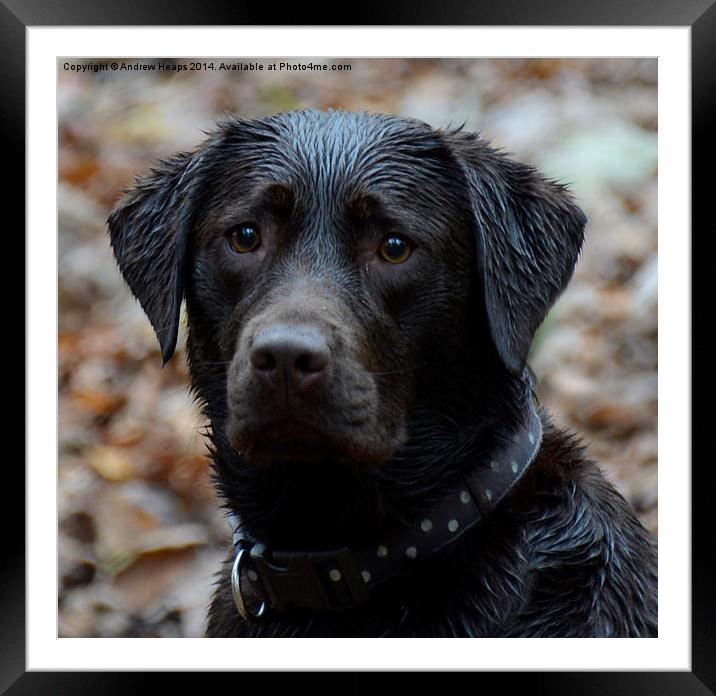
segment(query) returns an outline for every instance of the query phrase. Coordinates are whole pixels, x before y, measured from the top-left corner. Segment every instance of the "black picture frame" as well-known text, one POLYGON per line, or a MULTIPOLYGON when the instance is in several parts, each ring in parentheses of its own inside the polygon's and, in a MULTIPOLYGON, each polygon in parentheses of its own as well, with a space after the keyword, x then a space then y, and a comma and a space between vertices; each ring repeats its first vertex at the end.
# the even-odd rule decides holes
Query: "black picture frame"
MULTIPOLYGON (((694 220, 702 216, 707 206, 708 153, 713 150, 716 97, 716 10, 713 0, 642 0, 626 3, 622 0, 554 0, 548 4, 521 0, 506 0, 480 5, 466 0, 433 2, 419 1, 406 5, 383 6, 373 1, 360 3, 349 18, 334 17, 314 3, 298 4, 281 11, 281 25, 399 25, 691 26, 692 94, 692 201, 694 220)), ((246 3, 228 3, 221 0, 173 0, 166 2, 95 0, 0 0, 0 95, 6 170, 14 173, 3 186, 7 201, 22 201, 25 183, 25 76, 26 26, 180 25, 275 25, 276 8, 246 3)), ((716 576, 711 561, 714 529, 710 498, 713 465, 692 467, 692 672, 623 672, 519 673, 481 674, 476 688, 484 688, 485 680, 496 675, 506 685, 528 688, 530 693, 571 694, 646 694, 650 696, 716 693, 716 603, 712 589, 716 584, 716 576)), ((3 558, 0 567, 0 692, 8 695, 126 693, 141 687, 160 688, 156 680, 170 677, 166 674, 119 672, 26 672, 25 662, 25 550, 22 537, 12 532, 24 515, 25 476, 14 461, 4 471, 6 499, 22 500, 21 506, 0 505, 4 515, 3 558)), ((18 218, 13 230, 24 229, 24 207, 15 205, 18 218)), ((182 674, 183 687, 190 688, 198 675, 182 674)), ((351 682, 352 692, 360 688, 359 682, 372 676, 365 673, 351 682)), ((54 573, 54 559, 48 557, 48 572, 54 573)), ((17 252, 24 260, 24 243, 17 252)), ((706 342, 693 341, 696 350, 706 342)), ((669 465, 690 466, 689 461, 669 465)))

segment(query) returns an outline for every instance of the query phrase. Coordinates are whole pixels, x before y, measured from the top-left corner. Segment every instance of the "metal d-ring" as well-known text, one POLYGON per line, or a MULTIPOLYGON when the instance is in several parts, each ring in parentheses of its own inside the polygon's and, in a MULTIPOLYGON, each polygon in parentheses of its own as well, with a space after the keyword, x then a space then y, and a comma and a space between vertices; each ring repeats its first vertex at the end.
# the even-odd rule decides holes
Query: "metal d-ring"
POLYGON ((260 617, 265 613, 266 607, 266 603, 262 601, 257 611, 252 613, 245 601, 243 595, 240 582, 242 566, 242 561, 247 551, 245 548, 241 548, 238 552, 232 567, 231 576, 231 582, 233 597, 237 608, 240 614, 246 621, 250 622, 260 617))

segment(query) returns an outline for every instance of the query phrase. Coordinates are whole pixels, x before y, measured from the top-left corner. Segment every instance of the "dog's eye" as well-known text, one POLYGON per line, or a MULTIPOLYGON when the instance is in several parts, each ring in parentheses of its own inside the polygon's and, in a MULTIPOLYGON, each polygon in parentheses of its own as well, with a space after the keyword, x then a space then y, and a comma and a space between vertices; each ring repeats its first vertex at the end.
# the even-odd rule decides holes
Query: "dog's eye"
POLYGON ((382 242, 379 248, 379 253, 383 260, 393 264, 400 264, 406 261, 412 253, 413 247, 411 243, 398 235, 388 235, 382 242))
POLYGON ((245 253, 253 251, 258 247, 261 241, 259 231, 254 225, 247 223, 232 229, 229 233, 228 237, 233 249, 239 253, 245 253))

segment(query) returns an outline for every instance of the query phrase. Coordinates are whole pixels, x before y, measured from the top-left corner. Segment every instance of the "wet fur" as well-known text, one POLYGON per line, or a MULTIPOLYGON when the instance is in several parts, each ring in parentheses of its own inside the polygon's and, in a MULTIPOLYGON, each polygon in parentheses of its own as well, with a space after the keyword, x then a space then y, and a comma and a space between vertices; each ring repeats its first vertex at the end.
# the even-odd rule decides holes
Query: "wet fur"
MULTIPOLYGON (((499 443, 514 424, 527 388, 521 376, 533 334, 570 277, 581 246, 585 219, 564 188, 493 149, 479 137, 459 130, 437 131, 419 122, 373 114, 303 111, 256 121, 230 119, 194 152, 170 158, 137 183, 110 216, 110 235, 119 266, 156 330, 165 361, 174 353, 182 297, 186 299, 189 322, 188 350, 193 388, 208 418, 216 484, 226 504, 253 536, 275 547, 296 548, 357 544, 375 538, 385 526, 416 518, 499 443), (256 323, 269 321, 273 313, 307 314, 327 326, 342 379, 331 382, 324 417, 346 446, 342 462, 248 462, 231 443, 252 441, 251 416, 262 411, 261 395, 252 393, 243 358, 256 323), (278 230, 272 263, 250 260, 238 271, 221 248, 221 230, 249 209, 265 212, 278 230), (398 272, 362 262, 367 241, 359 234, 382 217, 419 236, 424 251, 416 263, 398 272), (347 423, 346 412, 361 416, 347 423)), ((542 412, 545 434, 541 453, 522 482, 494 514, 438 556, 423 561, 382 588, 366 608, 327 614, 292 611, 247 626, 240 618, 231 597, 227 566, 221 570, 208 621, 208 636, 656 636, 656 547, 653 539, 572 436, 554 427, 542 412)))

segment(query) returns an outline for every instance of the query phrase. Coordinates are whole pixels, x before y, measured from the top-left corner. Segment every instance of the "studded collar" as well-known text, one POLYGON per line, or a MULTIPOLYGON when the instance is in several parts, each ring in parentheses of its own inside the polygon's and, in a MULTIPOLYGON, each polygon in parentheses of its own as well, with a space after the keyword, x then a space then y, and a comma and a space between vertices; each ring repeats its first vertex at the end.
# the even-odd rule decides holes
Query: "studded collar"
POLYGON ((256 620, 269 609, 277 611, 292 607, 314 610, 338 610, 351 608, 367 601, 375 587, 400 574, 407 564, 432 555, 449 545, 493 511, 516 484, 533 461, 541 445, 542 426, 530 391, 518 424, 508 441, 475 466, 469 476, 437 502, 427 514, 410 526, 395 527, 373 543, 352 548, 346 547, 322 551, 295 551, 270 550, 262 544, 251 540, 234 524, 234 544, 237 550, 231 573, 232 592, 239 613, 248 621, 256 620))

